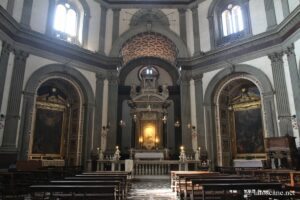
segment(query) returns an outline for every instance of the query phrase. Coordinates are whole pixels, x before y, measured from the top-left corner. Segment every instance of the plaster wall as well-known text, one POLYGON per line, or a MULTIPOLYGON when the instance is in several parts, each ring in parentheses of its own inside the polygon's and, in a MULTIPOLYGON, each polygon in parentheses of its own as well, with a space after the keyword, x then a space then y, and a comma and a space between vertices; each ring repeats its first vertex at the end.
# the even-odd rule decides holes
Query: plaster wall
POLYGON ((179 36, 180 35, 179 18, 179 13, 177 9, 161 9, 162 13, 163 11, 166 16, 167 16, 169 20, 170 26, 169 28, 179 36))
POLYGON ((291 12, 300 4, 299 0, 288 0, 289 4, 290 12, 291 12))
POLYGON ((250 16, 251 23, 252 27, 252 34, 255 35, 266 31, 267 27, 267 21, 265 11, 264 1, 262 0, 250 0, 249 4, 250 16))
POLYGON ((281 23, 284 19, 282 5, 281 0, 274 0, 274 4, 276 16, 277 24, 281 23))
POLYGON ((0 2, 0 6, 2 6, 5 10, 7 8, 8 0, 1 0, 0 2))
POLYGON ((93 0, 87 0, 87 2, 90 8, 90 14, 91 16, 89 22, 90 22, 89 25, 87 48, 92 51, 98 51, 99 42, 100 24, 101 9, 100 4, 93 0))
POLYGON ((187 44, 188 50, 191 56, 192 55, 194 54, 194 43, 193 26, 193 21, 192 14, 191 10, 187 10, 186 15, 186 21, 187 37, 187 44))
POLYGON ((209 85, 212 78, 213 80, 213 77, 220 71, 224 69, 222 68, 215 70, 204 73, 203 76, 202 80, 203 84, 203 96, 204 94, 203 98, 204 98, 207 88, 209 85))
POLYGON ((13 13, 13 18, 18 22, 22 21, 21 20, 22 12, 23 4, 24 0, 16 0, 14 4, 13 13))
POLYGON ((120 21, 119 25, 120 23, 119 30, 119 35, 121 35, 125 32, 129 30, 130 26, 130 24, 132 17, 138 10, 139 9, 122 9, 120 12, 120 21))
POLYGON ((209 22, 207 18, 208 10, 209 7, 212 1, 213 0, 207 0, 198 5, 198 10, 199 20, 200 38, 200 46, 202 51, 205 52, 210 50, 211 49, 210 38, 209 22))
POLYGON ((45 33, 46 29, 47 20, 47 16, 49 3, 48 1, 35 0, 33 1, 31 17, 30 26, 32 29, 33 30, 41 33, 45 33))

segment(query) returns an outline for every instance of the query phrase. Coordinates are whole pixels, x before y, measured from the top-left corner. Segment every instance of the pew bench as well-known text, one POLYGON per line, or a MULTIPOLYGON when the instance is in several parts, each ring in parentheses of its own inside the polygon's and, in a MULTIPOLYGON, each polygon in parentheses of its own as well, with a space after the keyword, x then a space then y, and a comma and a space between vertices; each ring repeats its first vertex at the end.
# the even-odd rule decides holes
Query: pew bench
POLYGON ((31 199, 36 200, 41 200, 48 199, 52 200, 57 199, 70 199, 74 200, 81 199, 94 200, 98 199, 105 200, 115 200, 117 199, 116 190, 116 186, 114 185, 31 185, 30 188, 31 199))

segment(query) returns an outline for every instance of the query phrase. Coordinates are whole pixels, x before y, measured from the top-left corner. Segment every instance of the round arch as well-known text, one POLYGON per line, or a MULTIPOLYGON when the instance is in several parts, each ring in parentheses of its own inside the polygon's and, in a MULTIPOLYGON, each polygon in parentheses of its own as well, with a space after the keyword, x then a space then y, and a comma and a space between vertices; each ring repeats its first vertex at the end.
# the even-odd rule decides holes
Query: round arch
POLYGON ((217 162, 216 149, 216 141, 217 137, 216 126, 216 122, 215 120, 217 116, 215 116, 216 112, 215 113, 216 106, 214 100, 216 90, 219 86, 224 80, 228 80, 238 74, 244 74, 250 77, 250 80, 261 89, 261 95, 266 128, 265 128, 269 136, 274 136, 278 135, 277 121, 274 117, 275 115, 274 92, 270 81, 266 75, 260 70, 252 66, 244 64, 240 64, 242 65, 238 65, 226 68, 217 73, 214 77, 209 83, 204 96, 205 118, 206 119, 205 124, 206 129, 205 130, 208 143, 207 144, 207 148, 210 155, 212 161, 212 165, 215 166, 217 162))
POLYGON ((178 57, 183 58, 189 57, 189 53, 187 47, 182 39, 169 29, 167 29, 163 26, 159 24, 151 24, 151 26, 150 31, 146 23, 133 27, 132 28, 121 35, 113 44, 110 54, 110 56, 117 57, 119 56, 121 48, 125 43, 127 41, 134 36, 140 33, 149 32, 149 31, 158 33, 170 39, 176 46, 179 51, 178 53, 178 57))
POLYGON ((119 79, 121 85, 124 85, 127 75, 137 66, 145 64, 150 63, 154 65, 157 65, 169 73, 172 79, 173 85, 175 85, 179 77, 179 73, 176 67, 168 62, 159 58, 151 57, 141 57, 143 58, 138 58, 131 61, 127 64, 120 70, 119 79))
POLYGON ((32 114, 34 109, 36 93, 40 85, 46 80, 53 78, 59 78, 67 80, 77 86, 80 91, 77 91, 82 94, 83 118, 83 127, 82 154, 82 158, 81 162, 84 163, 88 157, 90 152, 92 131, 93 126, 92 119, 94 103, 94 94, 91 86, 87 79, 78 71, 76 69, 59 64, 51 64, 42 67, 33 73, 28 80, 25 86, 22 110, 21 121, 21 130, 19 139, 18 143, 20 148, 19 159, 27 159, 31 129, 32 129, 32 114))
POLYGON ((168 27, 170 25, 168 17, 160 10, 142 9, 138 11, 133 15, 133 16, 130 23, 130 26, 135 26, 141 24, 146 22, 144 21, 150 21, 154 23, 158 23, 160 24, 168 27))

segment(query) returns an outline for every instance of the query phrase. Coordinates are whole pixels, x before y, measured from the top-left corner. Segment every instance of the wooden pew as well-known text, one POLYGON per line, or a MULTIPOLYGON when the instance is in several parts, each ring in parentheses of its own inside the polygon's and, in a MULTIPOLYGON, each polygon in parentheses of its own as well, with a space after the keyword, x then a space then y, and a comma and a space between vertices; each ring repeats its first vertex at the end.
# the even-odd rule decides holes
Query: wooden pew
POLYGON ((114 180, 54 180, 56 181, 51 181, 50 184, 59 185, 115 185, 116 187, 117 200, 118 199, 125 199, 125 188, 121 182, 122 181, 114 180))
MULTIPOLYGON (((240 195, 244 196, 244 191, 256 191, 261 190, 280 191, 284 191, 282 184, 278 183, 214 183, 212 184, 202 184, 202 190, 203 188, 202 196, 202 200, 211 199, 234 199, 236 195, 235 196, 232 192, 231 194, 230 191, 236 190, 238 195, 237 199, 241 199, 240 195), (213 195, 206 196, 208 191, 214 192, 213 193, 213 195)), ((269 198, 276 198, 280 200, 287 200, 287 196, 273 195, 259 195, 251 197, 252 200, 269 200, 269 198)))
MULTIPOLYGON (((195 179, 191 179, 191 192, 189 193, 192 200, 195 199, 196 194, 195 192, 195 188, 197 185, 199 193, 200 194, 202 194, 202 185, 205 184, 211 184, 230 183, 257 183, 260 181, 257 179, 251 178, 233 177, 230 176, 226 177, 222 176, 222 177, 223 178, 215 176, 217 177, 207 178, 195 179)), ((187 190, 186 188, 186 192, 189 192, 188 188, 187 190)), ((185 194, 185 197, 189 195, 185 194)))
POLYGON ((68 199, 76 200, 77 199, 90 199, 97 200, 95 199, 108 200, 115 200, 117 199, 116 190, 116 186, 114 185, 53 185, 49 184, 51 185, 34 185, 30 186, 30 191, 31 197, 33 200, 38 199, 43 199, 41 200, 48 199, 56 199, 59 197, 68 197, 68 199), (38 194, 42 193, 42 196, 35 195, 38 193, 38 194))

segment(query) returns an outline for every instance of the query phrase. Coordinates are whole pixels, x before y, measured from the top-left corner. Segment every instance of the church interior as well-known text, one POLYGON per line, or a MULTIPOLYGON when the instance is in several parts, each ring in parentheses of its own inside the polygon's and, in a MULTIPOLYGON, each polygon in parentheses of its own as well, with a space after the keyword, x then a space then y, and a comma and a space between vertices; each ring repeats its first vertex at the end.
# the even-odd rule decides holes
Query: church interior
POLYGON ((300 199, 300 22, 300 0, 0 0, 0 199, 158 199, 162 200, 189 199, 300 199))

